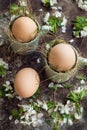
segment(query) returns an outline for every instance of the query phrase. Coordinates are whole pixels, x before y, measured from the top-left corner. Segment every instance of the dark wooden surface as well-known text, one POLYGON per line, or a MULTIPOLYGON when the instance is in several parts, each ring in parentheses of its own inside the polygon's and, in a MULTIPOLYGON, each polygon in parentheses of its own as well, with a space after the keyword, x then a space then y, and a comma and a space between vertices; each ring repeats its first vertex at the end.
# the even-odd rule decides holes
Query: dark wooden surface
POLYGON ((9 9, 9 5, 13 3, 15 3, 19 0, 0 0, 0 13, 2 13, 8 10, 9 9))

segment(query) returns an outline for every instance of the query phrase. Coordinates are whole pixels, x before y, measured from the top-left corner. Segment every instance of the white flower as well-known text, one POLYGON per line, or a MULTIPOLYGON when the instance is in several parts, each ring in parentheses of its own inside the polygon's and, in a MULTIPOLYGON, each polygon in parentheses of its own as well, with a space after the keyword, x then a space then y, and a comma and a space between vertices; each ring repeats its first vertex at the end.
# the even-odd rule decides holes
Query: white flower
POLYGON ((61 127, 62 126, 67 123, 67 118, 64 118, 60 123, 61 127))
POLYGON ((64 118, 63 121, 63 123, 67 123, 67 118, 64 118))
POLYGON ((67 104, 61 108, 60 113, 62 114, 67 113, 65 114, 69 114, 70 109, 68 105, 67 104))
POLYGON ((26 14, 29 15, 29 11, 27 10, 26 9, 26 14))
POLYGON ((43 113, 38 113, 37 117, 40 118, 44 117, 43 116, 43 113))
POLYGON ((22 97, 18 96, 15 97, 21 101, 22 99, 22 97))
POLYGON ((38 120, 38 125, 41 125, 43 122, 43 120, 39 119, 38 120))
POLYGON ((37 63, 40 63, 41 59, 42 58, 38 58, 37 61, 37 63))
POLYGON ((59 5, 58 10, 61 10, 62 12, 62 6, 61 8, 59 5))
POLYGON ((62 33, 66 33, 66 27, 64 26, 62 26, 62 33))
POLYGON ((56 85, 58 88, 62 88, 64 87, 60 84, 56 84, 56 85))
POLYGON ((57 4, 57 0, 50 0, 50 5, 53 6, 55 4, 57 4))
POLYGON ((6 81, 6 84, 4 84, 5 88, 5 91, 8 91, 13 90, 12 86, 11 86, 9 81, 6 81))
POLYGON ((29 120, 30 113, 26 112, 25 115, 25 119, 26 121, 29 120))
POLYGON ((41 12, 44 10, 42 8, 38 10, 41 12))
POLYGON ((11 119, 13 118, 11 114, 9 117, 9 120, 13 120, 11 119))
MULTIPOLYGON (((35 127, 42 124, 43 121, 42 116, 43 118, 43 113, 37 113, 33 108, 33 106, 29 105, 17 105, 23 108, 23 114, 20 119, 20 123, 28 125, 31 125, 31 123, 33 127, 35 127)), ((39 101, 39 100, 38 99, 38 101, 39 101)))
POLYGON ((64 15, 63 20, 64 21, 60 24, 63 26, 66 26, 67 22, 67 20, 64 15))
POLYGON ((30 105, 22 105, 18 104, 18 106, 23 108, 24 111, 30 110, 31 106, 30 108, 30 105))
POLYGON ((26 2, 23 1, 25 0, 20 0, 19 2, 21 6, 27 6, 26 2))
POLYGON ((14 121, 15 125, 19 123, 19 120, 17 119, 14 121))
POLYGON ((36 112, 33 108, 31 111, 31 115, 37 114, 36 113, 36 112))
POLYGON ((57 102, 59 103, 57 104, 59 108, 64 107, 64 106, 61 102, 57 102))
POLYGON ((23 115, 22 114, 21 119, 24 119, 26 117, 23 115))
POLYGON ((52 5, 51 9, 55 10, 59 9, 57 7, 53 6, 52 5))
POLYGON ((57 18, 62 16, 62 13, 58 11, 57 10, 54 14, 55 17, 57 18))
POLYGON ((37 99, 37 106, 39 107, 43 105, 43 101, 42 103, 41 101, 37 99))
POLYGON ((51 88, 53 88, 54 84, 52 81, 51 83, 49 83, 48 87, 51 88))
POLYGON ((70 100, 67 100, 67 105, 70 104, 70 100))
POLYGON ((52 30, 52 27, 48 25, 43 25, 42 27, 42 31, 48 31, 52 30))
POLYGON ((26 125, 31 125, 31 122, 29 122, 21 120, 20 123, 26 125))
POLYGON ((10 21, 13 21, 16 17, 15 13, 13 16, 12 14, 10 21))
POLYGON ((6 86, 5 91, 13 90, 12 89, 12 87, 10 86, 6 86))
POLYGON ((33 122, 32 123, 33 127, 35 127, 41 125, 43 121, 39 119, 33 122))
POLYGON ((69 125, 73 125, 73 123, 72 119, 68 119, 68 123, 69 125))
POLYGON ((75 42, 74 41, 74 39, 72 39, 68 42, 71 43, 75 42))
POLYGON ((83 80, 80 81, 81 84, 85 84, 85 81, 83 80))
POLYGON ((36 115, 32 115, 34 116, 31 116, 32 122, 35 122, 37 119, 36 115))
POLYGON ((12 98, 15 97, 11 94, 5 94, 6 97, 12 98))
POLYGON ((73 91, 73 92, 78 93, 82 91, 84 89, 80 87, 82 86, 78 86, 78 88, 74 90, 73 91))
POLYGON ((74 112, 75 110, 75 103, 73 103, 69 100, 67 100, 67 102, 64 106, 62 103, 58 103, 58 106, 55 107, 58 107, 54 109, 58 110, 57 109, 60 111, 60 114, 65 114, 69 115, 69 114, 74 112))
POLYGON ((44 102, 42 108, 47 111, 48 110, 48 106, 47 106, 46 102, 44 102))
POLYGON ((84 27, 82 31, 80 31, 81 35, 81 37, 83 37, 87 36, 87 27, 84 27))
POLYGON ((82 114, 83 110, 83 107, 80 107, 80 111, 82 114))
POLYGON ((9 86, 10 85, 10 81, 6 81, 6 85, 9 86))
POLYGON ((51 13, 47 12, 43 20, 45 24, 46 23, 47 23, 49 19, 50 15, 50 14, 51 13))
POLYGON ((84 10, 87 11, 87 1, 86 0, 82 1, 84 0, 76 0, 78 5, 78 7, 79 7, 84 10))
POLYGON ((66 106, 65 107, 61 109, 60 113, 62 114, 67 113, 65 114, 69 114, 70 109, 66 106))
POLYGON ((82 114, 78 115, 78 113, 75 113, 75 119, 81 120, 80 119, 82 118, 82 114))
POLYGON ((46 44, 46 50, 49 50, 50 49, 50 45, 48 44, 46 44))
POLYGON ((66 32, 66 28, 67 20, 64 15, 63 20, 61 24, 62 26, 62 32, 65 33, 66 32))
POLYGON ((43 121, 42 121, 41 117, 42 119, 42 114, 38 114, 40 115, 35 115, 31 117, 33 127, 35 127, 41 125, 43 121))
POLYGON ((59 120, 56 118, 54 118, 53 121, 55 123, 59 120))
POLYGON ((54 107, 54 111, 55 113, 58 109, 58 106, 57 105, 55 109, 54 107))

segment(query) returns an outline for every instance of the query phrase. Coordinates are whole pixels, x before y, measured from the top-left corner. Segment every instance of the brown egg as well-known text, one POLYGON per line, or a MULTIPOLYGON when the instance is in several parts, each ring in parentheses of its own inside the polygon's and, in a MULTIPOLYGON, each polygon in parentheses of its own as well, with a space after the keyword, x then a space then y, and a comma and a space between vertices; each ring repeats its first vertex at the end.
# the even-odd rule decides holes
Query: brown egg
POLYGON ((76 57, 75 52, 72 46, 68 44, 64 44, 63 43, 55 45, 52 49, 51 47, 51 51, 50 49, 48 56, 48 61, 51 67, 56 70, 59 71, 64 72, 70 70, 75 65, 76 61, 76 57))
POLYGON ((27 17, 20 17, 18 18, 13 22, 11 30, 13 35, 17 41, 23 42, 27 42, 32 40, 36 37, 38 30, 38 26, 37 25, 31 18, 27 17))
POLYGON ((38 74, 34 69, 30 68, 24 68, 22 69, 18 72, 17 73, 15 77, 14 83, 14 87, 17 94, 24 98, 26 98, 30 97, 36 92, 38 88, 40 83, 40 79, 38 74))

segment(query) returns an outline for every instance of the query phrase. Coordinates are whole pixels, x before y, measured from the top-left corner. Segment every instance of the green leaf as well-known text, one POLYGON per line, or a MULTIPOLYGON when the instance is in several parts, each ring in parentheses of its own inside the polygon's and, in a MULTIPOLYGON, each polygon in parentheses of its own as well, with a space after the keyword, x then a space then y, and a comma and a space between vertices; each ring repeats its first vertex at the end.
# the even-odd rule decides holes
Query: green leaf
POLYGON ((11 4, 10 7, 10 12, 11 14, 15 13, 19 13, 20 9, 21 11, 21 6, 20 8, 17 4, 11 4))
POLYGON ((73 26, 74 34, 75 36, 79 36, 81 29, 82 31, 84 27, 87 27, 87 19, 86 21, 87 18, 84 16, 77 16, 73 22, 73 24, 74 28, 73 26))
POLYGON ((6 92, 5 91, 5 86, 2 85, 0 89, 0 97, 1 97, 5 96, 6 92))
POLYGON ((57 32, 57 28, 60 27, 61 27, 62 20, 61 19, 61 18, 53 16, 51 16, 48 21, 48 25, 52 27, 52 30, 54 33, 57 32))
POLYGON ((55 23, 54 24, 53 26, 52 24, 52 30, 54 33, 57 32, 57 27, 55 23))
POLYGON ((11 112, 12 115, 14 119, 18 119, 18 121, 23 113, 24 112, 22 107, 20 107, 19 110, 13 109, 11 112))
POLYGON ((63 119, 66 118, 66 119, 70 118, 70 115, 69 115, 65 113, 63 114, 61 114, 61 118, 63 119))
POLYGON ((48 119, 46 119, 45 122, 50 125, 50 122, 52 122, 48 119))
POLYGON ((6 70, 4 66, 5 65, 0 65, 0 76, 5 76, 6 74, 6 70))
POLYGON ((54 123, 54 130, 59 130, 58 125, 57 123, 54 123))
POLYGON ((48 109, 50 109, 54 108, 55 104, 54 102, 50 101, 48 102, 47 103, 48 109))
POLYGON ((23 113, 23 109, 24 108, 20 107, 19 112, 20 115, 24 114, 23 113))
POLYGON ((72 86, 72 84, 64 84, 63 87, 66 88, 71 88, 72 86))
POLYGON ((36 106, 38 105, 32 102, 31 105, 35 111, 39 112, 40 111, 40 107, 36 106))
POLYGON ((82 90, 79 94, 79 100, 82 100, 86 95, 86 91, 84 90, 82 90))
POLYGON ((43 2, 46 7, 50 7, 50 0, 44 0, 44 2, 43 2))
POLYGON ((81 113, 81 107, 79 103, 77 103, 75 104, 77 109, 78 115, 82 114, 81 113))
POLYGON ((80 90, 82 91, 75 93, 77 92, 70 91, 68 98, 73 101, 73 102, 78 103, 86 96, 86 94, 85 90, 80 90))
POLYGON ((86 79, 85 75, 81 74, 80 74, 75 77, 79 80, 85 80, 86 79))
POLYGON ((70 91, 69 96, 68 98, 74 102, 77 102, 78 101, 78 97, 77 94, 72 91, 70 91))
POLYGON ((58 86, 56 85, 52 85, 54 86, 48 87, 53 90, 57 90, 58 86))
POLYGON ((4 96, 3 95, 3 92, 1 90, 0 92, 0 97, 4 96))
POLYGON ((58 113, 57 112, 53 112, 51 115, 52 118, 57 118, 58 117, 58 113))
POLYGON ((80 35, 80 31, 74 31, 74 36, 76 36, 76 37, 80 35))
POLYGON ((11 10, 16 11, 20 9, 20 7, 19 6, 15 4, 11 4, 10 9, 11 10))
POLYGON ((20 119, 20 115, 18 110, 14 109, 11 111, 11 113, 14 119, 20 119))

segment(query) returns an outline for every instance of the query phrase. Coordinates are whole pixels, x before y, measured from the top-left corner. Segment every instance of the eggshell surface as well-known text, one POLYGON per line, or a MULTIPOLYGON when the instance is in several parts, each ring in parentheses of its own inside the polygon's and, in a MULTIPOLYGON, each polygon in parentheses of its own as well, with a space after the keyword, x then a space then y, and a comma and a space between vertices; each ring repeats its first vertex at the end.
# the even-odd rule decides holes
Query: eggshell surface
POLYGON ((11 30, 13 35, 17 41, 23 42, 27 42, 32 40, 36 37, 38 30, 37 24, 30 18, 28 17, 20 17, 15 20, 14 21, 12 25, 12 26, 11 30))
POLYGON ((24 68, 19 71, 17 73, 15 77, 14 83, 14 87, 17 94, 22 97, 25 98, 31 97, 37 90, 39 86, 40 82, 40 79, 38 74, 34 69, 30 68, 24 68))
POLYGON ((48 61, 51 67, 58 71, 62 71, 60 72, 64 71, 64 72, 69 70, 75 65, 76 61, 76 55, 74 50, 73 47, 72 48, 69 44, 65 44, 61 43, 59 44, 58 44, 52 47, 49 53, 48 57, 48 61))

